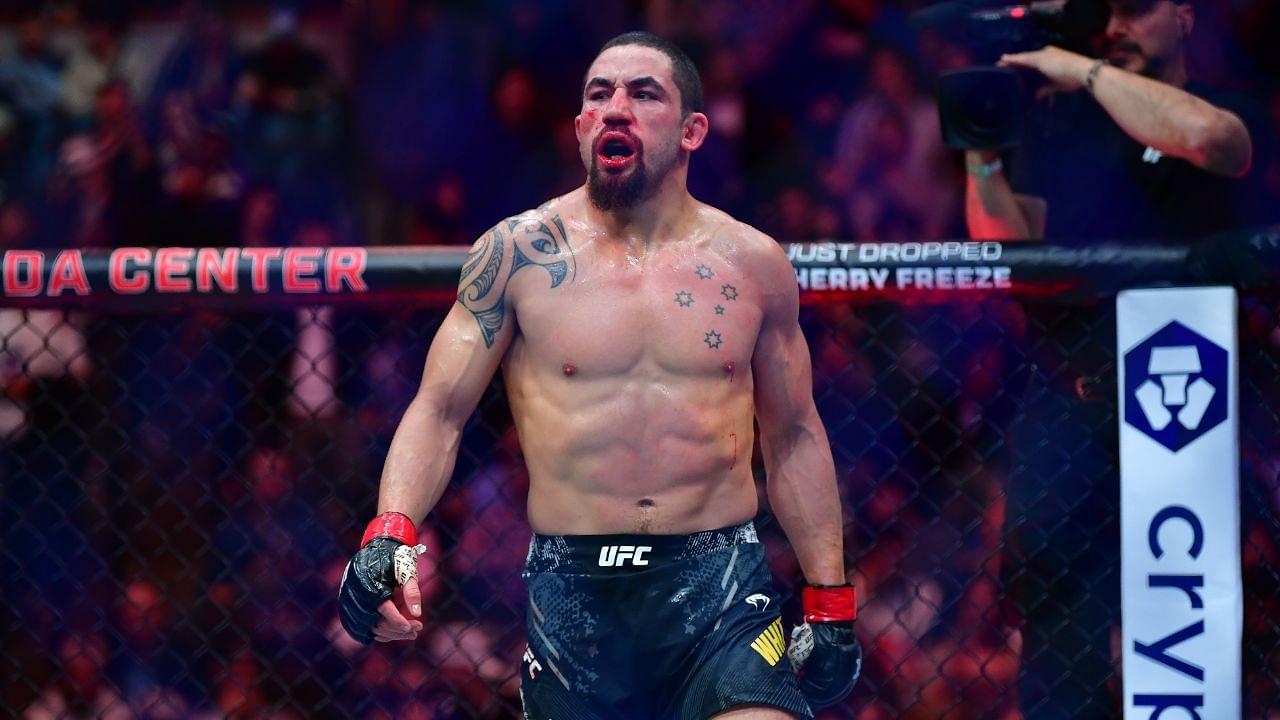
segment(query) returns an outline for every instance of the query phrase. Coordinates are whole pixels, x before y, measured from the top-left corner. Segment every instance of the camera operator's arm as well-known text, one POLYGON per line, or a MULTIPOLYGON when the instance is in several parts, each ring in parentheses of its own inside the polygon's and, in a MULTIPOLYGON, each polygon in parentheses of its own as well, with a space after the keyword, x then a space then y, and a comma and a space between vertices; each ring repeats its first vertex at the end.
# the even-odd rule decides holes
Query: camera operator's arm
MULTIPOLYGON (((1125 132, 1135 140, 1171 156, 1181 158, 1209 172, 1230 177, 1241 177, 1248 171, 1251 162, 1252 146, 1247 128, 1239 117, 1179 88, 1103 63, 1095 70, 1091 90, 1099 103, 1125 132)), ((1037 70, 1049 80, 1053 91, 1073 92, 1088 87, 1090 73, 1094 66, 1094 59, 1051 46, 1036 51, 1004 55, 998 64, 1004 67, 1021 67, 1037 70)))
POLYGON ((1014 240, 1043 238, 1046 206, 1043 199, 1014 193, 1002 169, 998 154, 993 151, 970 151, 965 152, 966 178, 965 213, 969 237, 978 240, 1014 240))

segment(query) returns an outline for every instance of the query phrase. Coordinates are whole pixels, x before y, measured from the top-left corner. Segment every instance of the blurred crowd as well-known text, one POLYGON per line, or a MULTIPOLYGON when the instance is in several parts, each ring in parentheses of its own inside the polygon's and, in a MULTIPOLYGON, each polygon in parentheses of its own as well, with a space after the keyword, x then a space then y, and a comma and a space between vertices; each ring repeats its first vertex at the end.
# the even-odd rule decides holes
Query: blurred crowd
MULTIPOLYGON (((52 247, 166 244, 294 244, 303 228, 320 224, 340 242, 360 244, 468 244, 495 221, 578 186, 584 178, 572 129, 584 67, 602 41, 623 30, 644 26, 678 41, 702 68, 712 135, 690 170, 694 195, 785 240, 841 238, 867 242, 963 236, 961 162, 942 146, 932 88, 939 73, 975 64, 972 50, 935 32, 916 34, 908 24, 909 11, 926 3, 908 0, 598 3, 430 3, 410 2, 205 5, 174 0, 166 3, 46 3, 45 9, 0 17, 0 245, 52 247)), ((1278 21, 1272 3, 1203 3, 1196 15, 1195 78, 1221 87, 1259 91, 1272 115, 1280 121, 1280 59, 1264 31, 1278 21)), ((1265 169, 1270 190, 1280 198, 1280 165, 1265 169)))
MULTIPOLYGON (((702 68, 712 135, 691 164, 691 192, 785 241, 836 238, 866 242, 963 237, 963 164, 941 141, 931 87, 937 73, 973 62, 966 47, 909 29, 907 0, 608 1, 196 3, 47 2, 37 10, 0 7, 0 248, 178 245, 468 244, 495 221, 580 185, 584 176, 572 127, 585 66, 604 39, 641 27, 677 40, 702 68)), ((465 436, 455 482, 426 527, 421 571, 429 630, 415 646, 362 650, 340 631, 332 603, 344 563, 373 507, 376 476, 397 420, 414 392, 437 312, 306 308, 287 313, 133 318, 0 310, 0 430, 5 446, 0 508, 3 716, 140 718, 353 716, 410 718, 515 717, 525 595, 519 574, 529 536, 523 509, 527 480, 499 391, 491 390, 465 436)), ((1017 620, 1001 612, 1002 495, 1009 480, 1004 438, 1017 398, 1006 390, 1036 332, 1017 303, 995 300, 960 306, 805 309, 817 395, 836 455, 860 594, 866 679, 849 706, 830 718, 1012 718, 1018 661, 1017 620)), ((1274 382, 1242 387, 1246 434, 1246 585, 1253 583, 1245 629, 1264 650, 1280 642, 1275 517, 1280 516, 1274 382)), ((1264 0, 1200 4, 1196 70, 1221 86, 1254 89, 1280 125, 1280 48, 1271 39, 1280 11, 1264 0)), ((1275 377, 1280 347, 1274 294, 1245 300, 1245 378, 1275 377)), ((1280 652, 1251 665, 1260 706, 1280 704, 1280 652)), ((784 590, 800 577, 779 530, 761 529, 784 590)), ((1270 193, 1280 203, 1280 164, 1263 168, 1270 193)))

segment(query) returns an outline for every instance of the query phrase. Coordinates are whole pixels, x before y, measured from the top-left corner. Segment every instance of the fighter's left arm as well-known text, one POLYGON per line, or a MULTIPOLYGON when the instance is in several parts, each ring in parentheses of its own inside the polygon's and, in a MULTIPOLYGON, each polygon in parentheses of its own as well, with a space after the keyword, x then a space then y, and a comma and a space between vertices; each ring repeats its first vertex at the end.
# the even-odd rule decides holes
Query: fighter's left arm
POLYGON ((1136 141, 1174 157, 1183 159, 1209 172, 1230 177, 1242 177, 1249 171, 1252 158, 1252 142, 1248 129, 1240 117, 1180 88, 1103 63, 1095 65, 1095 60, 1057 47, 1049 46, 1032 52, 1008 54, 1001 58, 999 66, 1035 69, 1046 76, 1053 91, 1071 92, 1089 88, 1098 102, 1124 132, 1136 141))
POLYGON ((839 585, 845 583, 842 516, 829 440, 814 403, 809 350, 798 323, 798 288, 792 267, 781 247, 770 239, 755 261, 762 292, 762 322, 752 361, 755 405, 767 478, 767 491, 773 512, 793 547, 807 582, 813 585, 839 585))
POLYGON ((814 710, 840 702, 850 693, 860 674, 862 654, 855 632, 856 592, 846 581, 843 558, 842 514, 830 445, 812 396, 812 373, 807 345, 798 323, 798 288, 792 267, 779 246, 770 240, 755 269, 761 282, 763 318, 752 362, 755 385, 756 412, 767 475, 767 490, 774 516, 779 520, 795 552, 809 586, 802 591, 803 623, 793 628, 787 653, 796 671, 798 686, 814 710))

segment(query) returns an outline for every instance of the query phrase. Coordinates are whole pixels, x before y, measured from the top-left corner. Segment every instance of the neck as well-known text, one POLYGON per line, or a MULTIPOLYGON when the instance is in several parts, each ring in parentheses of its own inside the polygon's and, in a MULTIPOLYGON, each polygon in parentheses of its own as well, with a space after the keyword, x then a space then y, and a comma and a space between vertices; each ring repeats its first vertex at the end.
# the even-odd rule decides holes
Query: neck
POLYGON ((1158 80, 1174 87, 1184 88, 1188 81, 1188 75, 1185 57, 1185 53, 1180 52, 1170 61, 1157 69, 1152 75, 1153 79, 1158 80))
POLYGON ((591 223, 602 230, 608 237, 619 241, 643 243, 647 247, 651 242, 671 238, 692 207, 692 197, 687 193, 685 173, 675 170, 666 178, 655 194, 632 207, 607 211, 599 209, 587 200, 587 216, 591 223))

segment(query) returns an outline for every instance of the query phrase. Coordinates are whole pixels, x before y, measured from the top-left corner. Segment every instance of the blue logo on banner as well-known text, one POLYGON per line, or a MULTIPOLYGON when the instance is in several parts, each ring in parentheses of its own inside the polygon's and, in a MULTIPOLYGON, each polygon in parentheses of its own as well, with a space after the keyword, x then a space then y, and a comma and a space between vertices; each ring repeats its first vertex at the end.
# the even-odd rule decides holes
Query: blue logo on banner
POLYGON ((1226 420, 1228 400, 1228 354, 1226 350, 1174 320, 1124 354, 1126 404, 1124 421, 1172 451, 1177 452, 1226 420))

